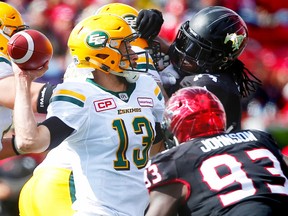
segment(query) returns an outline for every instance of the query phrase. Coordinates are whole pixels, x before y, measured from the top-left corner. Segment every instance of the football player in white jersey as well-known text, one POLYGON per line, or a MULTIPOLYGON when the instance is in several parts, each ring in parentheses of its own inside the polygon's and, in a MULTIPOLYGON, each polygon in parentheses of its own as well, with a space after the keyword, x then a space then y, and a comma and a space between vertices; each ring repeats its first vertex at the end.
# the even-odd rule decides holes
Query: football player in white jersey
MULTIPOLYGON (((158 61, 160 60, 160 43, 154 40, 150 39, 150 46, 147 39, 142 38, 138 38, 138 39, 131 43, 133 50, 141 51, 141 49, 148 50, 149 52, 148 70, 148 74, 153 77, 158 84, 166 101, 168 100, 168 96, 165 91, 158 71, 157 70, 158 61)), ((106 4, 101 7, 97 10, 95 14, 111 13, 112 14, 118 15, 125 19, 130 26, 131 26, 134 31, 137 31, 138 26, 137 25, 137 18, 139 14, 138 10, 129 5, 122 3, 109 3, 111 4, 106 4)), ((138 68, 145 67, 147 63, 140 58, 137 60, 138 68)), ((151 17, 143 17, 143 21, 144 20, 152 22, 153 21, 151 17)), ((150 27, 150 30, 154 26, 149 26, 149 22, 146 25, 147 28, 150 27)), ((151 13, 156 10, 151 9, 151 13)))
MULTIPOLYGON (((135 52, 141 52, 147 49, 148 53, 148 62, 146 62, 146 58, 139 56, 137 62, 137 67, 140 68, 147 67, 148 63, 148 69, 147 73, 152 76, 159 86, 160 87, 165 100, 166 101, 168 100, 168 96, 165 91, 158 71, 157 70, 158 61, 161 61, 160 47, 160 43, 154 40, 150 40, 151 46, 148 43, 146 39, 139 37, 135 41, 131 42, 132 48, 135 52)), ((127 23, 131 26, 134 31, 137 32, 137 25, 136 23, 139 12, 131 6, 123 3, 110 3, 104 5, 97 10, 94 15, 100 14, 107 13, 118 15, 125 19, 127 23)), ((64 76, 64 79, 69 78, 80 78, 92 76, 89 72, 87 75, 80 76, 79 73, 75 73, 75 70, 73 69, 73 65, 69 65, 64 76)), ((145 25, 149 27, 149 22, 153 22, 153 17, 149 17, 143 17, 146 21, 146 23, 148 19, 150 21, 145 25)))
MULTIPOLYGON (((16 151, 13 145, 14 137, 10 137, 10 135, 4 133, 10 128, 12 121, 12 110, 14 107, 15 92, 14 75, 11 64, 11 61, 7 53, 7 45, 8 41, 12 35, 19 31, 29 28, 27 25, 25 25, 20 13, 12 6, 4 2, 0 2, 0 120, 0 160, 15 156, 20 153, 16 151)), ((31 94, 32 108, 34 112, 42 113, 46 113, 49 102, 54 86, 49 84, 33 82, 31 85, 31 94)), ((67 184, 69 189, 69 176, 65 170, 61 172, 64 177, 68 176, 67 184)), ((62 192, 59 200, 54 200, 61 202, 61 204, 67 200, 60 199, 64 197, 62 192)), ((47 172, 46 174, 52 176, 51 172, 47 172)), ((45 209, 49 216, 49 209, 45 209)), ((69 212, 69 208, 67 208, 65 213, 69 212)), ((49 190, 54 190, 50 186, 49 190)), ((59 215, 61 215, 62 211, 59 211, 59 215)), ((32 212, 27 215, 33 215, 32 212)), ((48 197, 44 195, 46 200, 48 197)), ((57 206, 54 202, 53 206, 57 206)), ((44 69, 47 69, 47 64, 44 69)), ((65 155, 68 155, 67 150, 65 155)), ((43 194, 40 191, 39 194, 43 194)), ((71 197, 69 193, 69 198, 71 197)))
MULTIPOLYGON (((71 207, 73 202, 75 201, 75 191, 73 179, 72 169, 70 161, 72 157, 71 152, 67 145, 61 145, 49 151, 49 152, 44 160, 35 170, 32 177, 27 182, 20 193, 19 204, 20 212, 21 216, 30 216, 31 214, 39 216, 46 216, 55 215, 53 216, 71 215, 73 211, 71 207), (57 200, 58 205, 55 205, 55 200, 57 200), (32 194, 31 191, 35 191, 32 194)), ((135 24, 138 13, 136 9, 128 5, 119 3, 113 3, 102 6, 95 14, 110 13, 118 15, 125 19, 130 26, 135 30, 137 30, 135 24)), ((90 70, 81 70, 81 74, 74 63, 69 65, 64 75, 64 82, 75 79, 79 81, 81 79, 94 78, 90 70)), ((135 41, 131 42, 132 48, 134 52, 143 52, 143 49, 148 49, 148 44, 146 40, 138 37, 135 41)), ((148 69, 147 73, 151 75, 161 88, 161 83, 159 75, 154 66, 151 56, 148 53, 148 69)), ((138 56, 137 63, 137 68, 143 68, 147 66, 146 52, 138 56)))
MULTIPOLYGON (((3 139, 3 136, 10 127, 12 123, 12 110, 14 106, 15 91, 13 71, 11 65, 11 61, 7 53, 7 44, 12 35, 19 31, 29 28, 27 25, 25 25, 20 13, 12 6, 4 2, 0 2, 0 120, 1 118, 0 125, 0 159, 2 159, 13 156, 14 156, 18 153, 14 151, 12 144, 13 144, 12 139, 7 137, 3 139)), ((53 88, 51 85, 42 83, 33 82, 31 85, 31 95, 33 107, 33 111, 41 113, 45 113, 53 88)))
POLYGON ((130 43, 136 36, 128 24, 121 17, 110 14, 102 14, 89 17, 77 24, 71 33, 68 44, 72 56, 79 72, 90 70, 93 75, 93 79, 75 81, 71 80, 57 86, 51 99, 46 120, 39 125, 35 122, 31 108, 29 85, 33 76, 32 71, 22 71, 15 65, 16 94, 14 119, 16 135, 16 147, 19 152, 41 152, 57 145, 66 146, 71 150, 72 167, 76 190, 76 200, 72 205, 76 211, 75 215, 143 215, 148 203, 148 194, 143 183, 143 171, 151 151, 158 151, 163 148, 162 134, 160 125, 164 108, 164 98, 158 85, 150 76, 142 75, 136 64, 137 56, 130 43))

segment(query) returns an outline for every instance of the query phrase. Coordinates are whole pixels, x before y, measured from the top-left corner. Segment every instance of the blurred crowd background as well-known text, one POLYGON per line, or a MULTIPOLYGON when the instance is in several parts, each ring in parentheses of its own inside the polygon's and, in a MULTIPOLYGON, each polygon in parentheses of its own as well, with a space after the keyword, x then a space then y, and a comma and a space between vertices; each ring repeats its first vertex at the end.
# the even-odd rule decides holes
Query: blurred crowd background
MULTIPOLYGON (((94 13, 98 8, 107 3, 118 2, 129 4, 139 10, 145 8, 155 8, 163 12, 164 22, 159 36, 172 43, 181 24, 202 8, 213 5, 221 5, 233 9, 244 19, 248 26, 250 40, 240 59, 245 63, 246 67, 262 81, 262 86, 250 97, 243 100, 243 128, 253 128, 263 130, 271 133, 283 149, 288 145, 288 0, 282 0, 169 0, 120 0, 116 1, 110 0, 8 0, 7 2, 18 9, 29 26, 42 32, 51 40, 54 50, 54 56, 50 63, 48 72, 38 82, 48 82, 55 84, 61 82, 67 66, 71 61, 67 49, 67 40, 72 29, 78 21, 94 13)), ((0 216, 12 216, 18 215, 16 207, 17 203, 17 196, 22 185, 31 174, 36 165, 43 159, 43 155, 29 155, 0 161, 0 216)))

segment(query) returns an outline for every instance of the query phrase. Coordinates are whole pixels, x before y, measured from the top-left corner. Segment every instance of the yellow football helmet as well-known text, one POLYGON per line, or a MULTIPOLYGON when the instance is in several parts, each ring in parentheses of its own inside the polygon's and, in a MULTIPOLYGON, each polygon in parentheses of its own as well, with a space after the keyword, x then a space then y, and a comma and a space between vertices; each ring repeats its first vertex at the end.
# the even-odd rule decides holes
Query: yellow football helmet
POLYGON ((135 30, 136 30, 136 20, 138 15, 138 11, 134 8, 129 5, 121 3, 111 3, 103 6, 98 9, 95 14, 96 15, 104 13, 108 13, 120 16, 124 19, 125 19, 128 24, 135 30))
MULTIPOLYGON (((142 70, 138 70, 132 67, 129 54, 121 55, 119 48, 122 42, 130 42, 139 36, 131 31, 132 30, 125 20, 116 15, 106 13, 106 14, 93 15, 83 20, 75 26, 70 35, 68 41, 68 46, 76 67, 81 68, 90 68, 93 70, 97 69, 105 73, 111 73, 116 75, 125 77, 128 81, 127 77, 135 76, 134 72, 145 72, 142 70)), ((139 55, 143 53, 135 53, 139 55)))
MULTIPOLYGON (((136 33, 137 30, 136 21, 138 15, 138 11, 134 8, 129 5, 121 3, 111 3, 103 6, 98 9, 95 14, 99 14, 108 13, 117 15, 121 17, 126 20, 126 21, 136 33)), ((131 45, 138 46, 144 49, 146 49, 149 47, 147 42, 145 39, 141 38, 137 38, 136 40, 131 43, 131 45)))
POLYGON ((2 2, 0 2, 0 51, 5 55, 7 55, 7 44, 12 35, 19 31, 29 28, 30 27, 26 25, 25 26, 20 13, 16 9, 12 6, 6 3, 2 2))
MULTIPOLYGON (((121 3, 111 3, 103 6, 98 9, 95 14, 111 13, 122 17, 131 27, 135 32, 139 32, 137 30, 136 22, 139 12, 134 8, 129 5, 121 3)), ((138 38, 130 44, 133 46, 137 46, 148 51, 150 55, 149 58, 149 63, 148 67, 151 68, 157 68, 158 70, 158 62, 162 60, 160 43, 156 41, 151 41, 149 42, 153 45, 149 46, 147 40, 139 37, 138 38)), ((137 61, 138 65, 139 63, 143 64, 144 63, 139 60, 137 61)))

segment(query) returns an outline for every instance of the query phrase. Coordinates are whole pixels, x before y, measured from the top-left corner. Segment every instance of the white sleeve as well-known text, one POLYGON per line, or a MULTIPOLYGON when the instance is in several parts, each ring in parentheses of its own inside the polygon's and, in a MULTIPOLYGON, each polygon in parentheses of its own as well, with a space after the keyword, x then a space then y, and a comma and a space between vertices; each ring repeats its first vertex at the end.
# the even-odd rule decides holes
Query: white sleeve
POLYGON ((1 67, 0 75, 0 79, 8 76, 12 76, 14 75, 13 70, 11 64, 11 63, 7 58, 0 56, 0 69, 1 67))
POLYGON ((75 83, 71 82, 69 86, 67 82, 57 86, 51 98, 51 101, 48 108, 47 118, 55 116, 62 120, 66 124, 70 127, 78 130, 84 123, 88 117, 87 107, 85 106, 86 96, 80 90, 75 83), (74 84, 73 88, 71 88, 71 84, 74 84))

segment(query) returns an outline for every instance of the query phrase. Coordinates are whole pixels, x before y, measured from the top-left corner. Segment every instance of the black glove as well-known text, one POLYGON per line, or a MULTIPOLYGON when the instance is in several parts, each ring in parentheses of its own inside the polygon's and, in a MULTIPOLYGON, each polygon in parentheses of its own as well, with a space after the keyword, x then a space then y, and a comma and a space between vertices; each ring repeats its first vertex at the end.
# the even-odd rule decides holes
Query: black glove
POLYGON ((164 21, 163 17, 161 12, 155 9, 144 9, 139 12, 136 22, 136 25, 140 34, 140 38, 141 37, 147 40, 153 40, 159 33, 162 25, 164 21))

